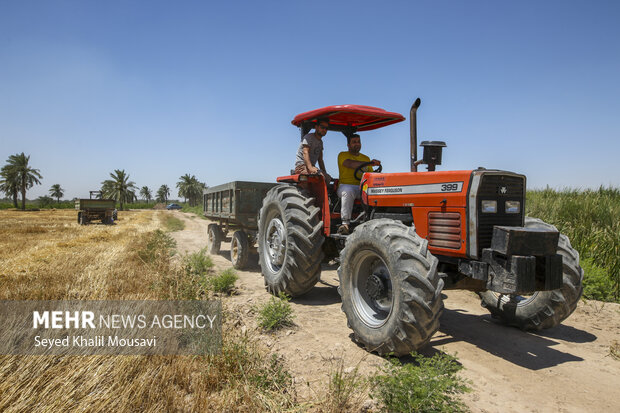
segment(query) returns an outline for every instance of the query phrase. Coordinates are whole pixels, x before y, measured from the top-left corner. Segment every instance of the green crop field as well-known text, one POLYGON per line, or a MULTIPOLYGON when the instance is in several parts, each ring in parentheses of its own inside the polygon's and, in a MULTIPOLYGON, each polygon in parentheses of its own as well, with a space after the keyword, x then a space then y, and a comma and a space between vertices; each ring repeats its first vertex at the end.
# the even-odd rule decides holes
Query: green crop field
POLYGON ((597 190, 581 190, 567 189, 560 191, 549 189, 528 191, 526 199, 526 214, 543 220, 556 226, 558 230, 569 237, 572 245, 580 254, 581 264, 584 270, 584 298, 620 302, 620 189, 602 187, 597 190))

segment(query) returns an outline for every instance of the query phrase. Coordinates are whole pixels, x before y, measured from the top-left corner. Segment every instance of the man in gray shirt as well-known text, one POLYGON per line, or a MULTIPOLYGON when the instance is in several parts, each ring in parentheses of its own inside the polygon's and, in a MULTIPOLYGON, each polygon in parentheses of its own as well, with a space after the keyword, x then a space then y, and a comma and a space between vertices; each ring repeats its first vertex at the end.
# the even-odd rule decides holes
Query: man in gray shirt
POLYGON ((303 136, 297 151, 295 165, 295 174, 322 174, 327 182, 331 181, 331 177, 326 170, 323 159, 323 144, 322 139, 326 134, 329 127, 329 120, 325 118, 318 118, 314 133, 309 133, 303 136), (320 170, 314 165, 318 162, 320 170))

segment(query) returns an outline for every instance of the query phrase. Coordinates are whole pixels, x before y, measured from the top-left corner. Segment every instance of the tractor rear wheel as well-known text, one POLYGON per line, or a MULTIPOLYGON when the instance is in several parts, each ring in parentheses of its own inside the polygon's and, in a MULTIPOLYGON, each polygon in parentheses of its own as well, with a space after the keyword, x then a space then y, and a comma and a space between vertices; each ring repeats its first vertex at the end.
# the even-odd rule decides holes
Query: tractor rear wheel
POLYGON ((355 340, 365 346, 367 350, 381 354, 392 353, 397 356, 405 355, 426 345, 439 327, 439 319, 443 309, 441 293, 444 284, 437 272, 438 260, 428 251, 428 242, 417 235, 414 228, 390 219, 376 219, 362 224, 347 238, 345 247, 341 252, 338 272, 340 281, 339 291, 342 297, 342 309, 347 317, 349 327, 353 329, 355 340))
POLYGON ((231 257, 231 261, 235 269, 243 269, 247 265, 249 254, 249 246, 248 235, 243 231, 239 230, 234 232, 231 241, 231 247, 230 251, 231 257))
MULTIPOLYGON (((560 289, 549 291, 539 291, 528 297, 509 295, 502 295, 491 291, 487 291, 479 293, 482 300, 481 304, 495 317, 507 324, 515 326, 525 330, 540 330, 550 328, 559 324, 574 312, 582 293, 583 270, 579 265, 579 253, 573 249, 567 236, 560 234, 557 251, 562 256, 563 266, 563 284, 560 289)), ((525 217, 525 227, 557 230, 555 227, 538 219, 525 217)))
POLYGON ((271 189, 265 196, 259 215, 258 230, 258 247, 259 261, 267 290, 273 294, 283 292, 291 296, 299 296, 308 292, 319 280, 323 256, 322 245, 324 241, 322 226, 321 210, 314 205, 314 199, 303 194, 299 188, 289 185, 278 185, 271 189))
POLYGON ((219 254, 222 240, 223 236, 222 232, 218 224, 212 224, 214 223, 208 225, 207 232, 207 252, 210 254, 215 255, 219 254))

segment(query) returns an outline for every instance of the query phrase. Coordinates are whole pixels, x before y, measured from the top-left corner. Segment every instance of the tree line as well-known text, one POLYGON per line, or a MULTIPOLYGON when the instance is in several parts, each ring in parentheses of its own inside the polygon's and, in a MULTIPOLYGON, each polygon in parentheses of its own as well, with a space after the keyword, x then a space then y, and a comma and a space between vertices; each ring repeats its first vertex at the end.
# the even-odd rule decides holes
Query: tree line
MULTIPOLYGON (((14 207, 18 209, 18 199, 21 194, 21 209, 25 211, 26 201, 26 192, 35 185, 40 185, 43 178, 39 169, 33 168, 30 164, 30 155, 20 154, 10 155, 5 164, 0 170, 0 192, 5 193, 7 197, 11 198, 14 207)), ((117 169, 110 173, 110 178, 103 181, 100 188, 102 197, 112 199, 120 204, 120 210, 125 204, 137 201, 137 194, 138 188, 125 171, 126 170, 117 169)), ((185 202, 189 202, 190 206, 196 206, 201 202, 203 190, 207 188, 206 184, 200 181, 193 175, 186 174, 180 177, 176 185, 179 196, 183 197, 185 202)), ((64 190, 60 184, 53 184, 49 190, 49 196, 38 197, 41 204, 49 204, 53 201, 52 196, 59 203, 64 194, 64 190)), ((170 188, 164 184, 156 192, 155 201, 167 203, 170 195, 170 188)), ((153 199, 153 194, 149 186, 142 186, 139 191, 139 195, 148 203, 153 199)))

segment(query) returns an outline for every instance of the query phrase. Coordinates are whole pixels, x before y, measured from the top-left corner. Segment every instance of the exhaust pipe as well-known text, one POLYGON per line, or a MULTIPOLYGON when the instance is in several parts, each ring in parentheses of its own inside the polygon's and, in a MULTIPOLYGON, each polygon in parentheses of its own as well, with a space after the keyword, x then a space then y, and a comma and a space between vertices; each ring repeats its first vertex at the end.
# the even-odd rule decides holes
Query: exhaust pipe
POLYGON ((410 111, 410 164, 411 172, 417 172, 417 125, 416 114, 417 110, 421 103, 420 98, 417 98, 412 105, 410 111))

